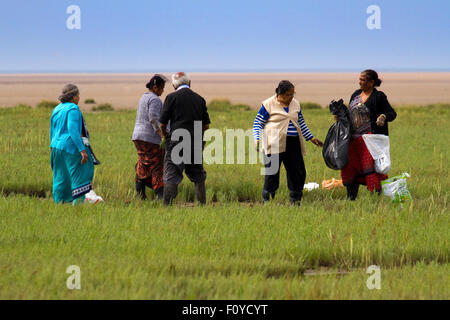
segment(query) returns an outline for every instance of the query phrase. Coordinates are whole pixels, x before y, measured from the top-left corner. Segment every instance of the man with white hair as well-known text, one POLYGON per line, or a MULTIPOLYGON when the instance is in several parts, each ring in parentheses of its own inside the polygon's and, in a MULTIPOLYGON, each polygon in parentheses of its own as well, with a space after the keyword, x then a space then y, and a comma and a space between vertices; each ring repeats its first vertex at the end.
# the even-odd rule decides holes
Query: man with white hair
POLYGON ((198 201, 202 204, 206 204, 206 192, 205 187, 206 173, 203 167, 202 155, 203 143, 203 132, 209 128, 210 120, 207 110, 205 99, 190 89, 191 83, 189 76, 182 71, 172 75, 172 83, 176 91, 167 96, 164 103, 160 118, 160 128, 166 138, 166 152, 164 162, 164 192, 163 197, 165 206, 171 204, 173 199, 177 196, 177 185, 182 182, 184 170, 189 179, 195 184, 195 190, 198 201), (180 151, 180 146, 176 146, 182 142, 183 146, 188 145, 189 151, 181 148, 182 158, 175 159, 172 155, 172 150, 177 147, 175 153, 180 151), (170 135, 167 131, 167 125, 170 120, 170 135), (179 141, 175 141, 177 136, 182 136, 183 140, 179 141), (200 135, 195 129, 200 123, 200 135), (188 132, 188 137, 184 134, 188 132), (175 139, 171 139, 173 135, 175 139))

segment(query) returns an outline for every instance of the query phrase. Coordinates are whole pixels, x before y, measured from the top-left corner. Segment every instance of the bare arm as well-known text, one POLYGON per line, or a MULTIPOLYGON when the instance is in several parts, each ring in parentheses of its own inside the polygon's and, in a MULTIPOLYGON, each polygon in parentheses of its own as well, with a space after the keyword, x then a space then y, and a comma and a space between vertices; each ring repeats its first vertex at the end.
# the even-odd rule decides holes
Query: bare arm
POLYGON ((167 125, 162 123, 160 123, 160 129, 158 130, 158 134, 160 134, 161 138, 166 138, 168 135, 167 129, 167 125))

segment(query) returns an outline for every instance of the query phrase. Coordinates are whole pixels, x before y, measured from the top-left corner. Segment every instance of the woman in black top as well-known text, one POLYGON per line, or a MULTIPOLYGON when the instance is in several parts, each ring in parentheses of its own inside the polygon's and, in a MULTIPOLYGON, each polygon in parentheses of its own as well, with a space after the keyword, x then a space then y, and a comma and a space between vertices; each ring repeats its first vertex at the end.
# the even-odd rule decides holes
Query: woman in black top
POLYGON ((349 111, 351 126, 351 139, 349 151, 350 158, 349 162, 345 168, 341 170, 341 176, 344 184, 347 188, 347 198, 351 200, 355 200, 357 196, 360 183, 366 185, 370 192, 376 191, 381 193, 381 181, 387 179, 386 175, 376 173, 374 167, 374 161, 364 142, 362 135, 367 134, 381 134, 388 135, 388 123, 394 120, 398 116, 389 103, 387 97, 382 91, 379 91, 375 88, 380 86, 382 81, 378 78, 378 74, 373 70, 368 69, 362 72, 359 79, 360 89, 355 91, 351 97, 349 105, 349 111))

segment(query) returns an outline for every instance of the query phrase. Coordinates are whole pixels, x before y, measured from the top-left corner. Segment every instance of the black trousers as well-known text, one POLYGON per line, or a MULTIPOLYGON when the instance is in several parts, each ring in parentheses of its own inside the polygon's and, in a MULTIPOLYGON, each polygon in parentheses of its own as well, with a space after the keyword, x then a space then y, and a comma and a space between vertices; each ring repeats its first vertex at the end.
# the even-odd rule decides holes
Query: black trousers
POLYGON ((283 162, 287 175, 287 182, 290 193, 290 201, 300 201, 302 197, 306 176, 306 171, 300 146, 299 137, 292 136, 288 136, 286 143, 286 151, 278 154, 264 155, 264 160, 266 171, 263 193, 263 199, 269 200, 269 196, 275 197, 275 191, 279 188, 280 168, 283 162), (270 168, 272 159, 278 156, 278 165, 276 173, 271 175, 267 174, 268 168, 270 168))
POLYGON ((176 185, 180 184, 183 178, 183 171, 185 172, 187 177, 194 183, 200 182, 204 182, 206 179, 206 172, 203 166, 203 160, 200 156, 201 163, 195 164, 194 161, 194 154, 195 150, 191 150, 192 159, 191 159, 190 163, 183 163, 175 164, 172 159, 172 149, 178 144, 168 141, 166 147, 164 162, 164 168, 163 177, 164 183, 172 184, 176 185))

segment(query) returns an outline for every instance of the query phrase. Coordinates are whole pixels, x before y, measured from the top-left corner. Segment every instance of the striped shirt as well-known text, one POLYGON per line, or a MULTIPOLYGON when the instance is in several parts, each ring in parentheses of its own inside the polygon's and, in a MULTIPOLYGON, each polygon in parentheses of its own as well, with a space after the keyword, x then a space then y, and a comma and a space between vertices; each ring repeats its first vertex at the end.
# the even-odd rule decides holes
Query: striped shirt
MULTIPOLYGON (((269 118, 269 114, 263 104, 255 118, 253 126, 253 135, 255 140, 258 141, 260 140, 260 133, 264 128, 269 118)), ((301 130, 302 134, 306 141, 312 140, 313 136, 310 131, 305 122, 301 111, 299 111, 298 116, 298 124, 301 130)), ((290 120, 287 132, 287 136, 298 136, 297 130, 292 122, 290 120)), ((289 109, 287 106, 283 109, 288 113, 289 109)))

